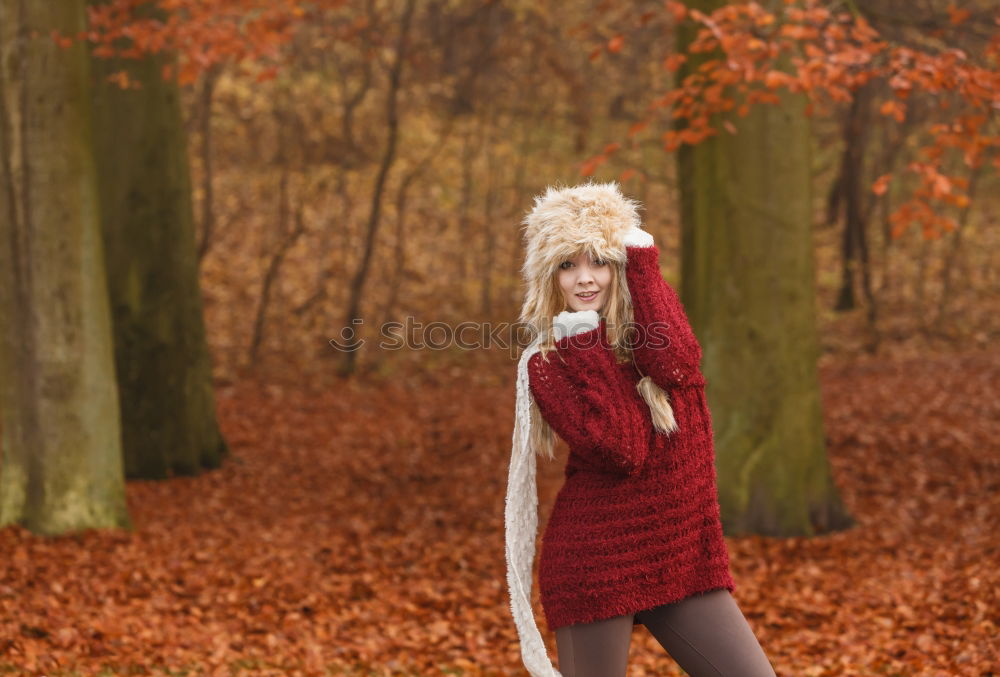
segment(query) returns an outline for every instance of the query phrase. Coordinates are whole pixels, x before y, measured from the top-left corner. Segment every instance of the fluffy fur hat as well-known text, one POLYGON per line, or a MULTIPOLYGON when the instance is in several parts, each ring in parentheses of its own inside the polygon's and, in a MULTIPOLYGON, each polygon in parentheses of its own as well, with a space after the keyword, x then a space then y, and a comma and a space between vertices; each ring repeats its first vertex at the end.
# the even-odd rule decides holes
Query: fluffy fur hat
MULTIPOLYGON (((559 264, 583 250, 596 258, 601 258, 625 266, 625 252, 621 241, 629 229, 641 226, 637 202, 624 196, 616 182, 588 183, 570 187, 549 186, 545 193, 536 197, 533 208, 523 219, 523 235, 526 252, 522 272, 527 287, 519 319, 523 325, 538 333, 549 330, 554 310, 561 303, 552 277, 559 264)), ((618 292, 624 299, 631 300, 624 275, 618 277, 618 292)))

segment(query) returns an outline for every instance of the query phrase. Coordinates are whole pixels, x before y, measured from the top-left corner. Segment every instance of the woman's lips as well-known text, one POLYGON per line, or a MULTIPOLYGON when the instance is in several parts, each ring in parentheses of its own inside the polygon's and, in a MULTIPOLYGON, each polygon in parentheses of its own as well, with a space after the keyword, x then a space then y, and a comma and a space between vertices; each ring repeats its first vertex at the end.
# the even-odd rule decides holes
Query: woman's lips
POLYGON ((595 292, 583 293, 578 293, 577 295, 579 299, 586 300, 591 300, 596 296, 598 292, 594 291, 595 292))

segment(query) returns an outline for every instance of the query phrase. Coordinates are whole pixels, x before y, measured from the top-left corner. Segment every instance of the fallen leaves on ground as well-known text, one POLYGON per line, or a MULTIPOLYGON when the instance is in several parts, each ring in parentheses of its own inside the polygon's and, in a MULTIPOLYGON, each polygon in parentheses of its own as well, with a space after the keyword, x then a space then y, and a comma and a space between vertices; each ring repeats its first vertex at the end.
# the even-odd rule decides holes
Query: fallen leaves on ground
MULTIPOLYGON (((90 532, 56 538, 35 537, 17 526, 0 529, 0 674, 507 675, 524 674, 506 592, 503 539, 503 508, 513 408, 512 364, 504 360, 472 369, 443 368, 432 376, 323 389, 250 381, 219 389, 219 415, 232 452, 222 468, 194 478, 129 482, 128 496, 135 532, 90 532)), ((858 526, 815 538, 728 537, 738 601, 779 675, 998 675, 1000 470, 1000 365, 995 354, 978 353, 892 361, 874 360, 824 365, 822 377, 830 458, 837 484, 858 526)), ((633 635, 629 675, 680 675, 680 671, 642 626, 633 635)), ((543 524, 562 478, 561 462, 540 464, 540 508, 543 524)), ((544 625, 535 585, 536 617, 554 659, 555 641, 544 625)))

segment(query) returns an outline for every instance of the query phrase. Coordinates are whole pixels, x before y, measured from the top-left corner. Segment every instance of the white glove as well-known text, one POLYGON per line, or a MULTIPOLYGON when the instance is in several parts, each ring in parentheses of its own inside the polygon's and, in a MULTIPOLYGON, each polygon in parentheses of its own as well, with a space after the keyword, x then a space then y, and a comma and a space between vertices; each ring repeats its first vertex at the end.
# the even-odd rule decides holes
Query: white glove
POLYGON ((637 227, 631 227, 625 234, 623 238, 623 246, 627 246, 646 247, 653 246, 654 242, 652 235, 649 232, 637 227))
POLYGON ((597 311, 592 309, 580 311, 563 311, 553 318, 553 331, 555 339, 558 340, 564 337, 579 334, 599 327, 600 317, 597 311))

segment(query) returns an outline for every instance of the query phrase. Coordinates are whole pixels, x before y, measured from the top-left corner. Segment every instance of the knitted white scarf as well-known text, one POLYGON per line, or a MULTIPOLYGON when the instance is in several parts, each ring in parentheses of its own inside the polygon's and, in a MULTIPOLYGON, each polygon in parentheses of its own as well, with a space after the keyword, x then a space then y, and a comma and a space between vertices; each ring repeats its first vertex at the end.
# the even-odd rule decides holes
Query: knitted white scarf
POLYGON ((528 359, 539 350, 541 335, 522 352, 518 367, 516 386, 515 421, 505 507, 505 555, 512 616, 518 631, 523 663, 532 677, 562 677, 549 660, 545 645, 535 622, 531 604, 532 575, 538 520, 538 500, 536 484, 536 453, 530 446, 530 411, 531 395, 529 387, 528 359))

